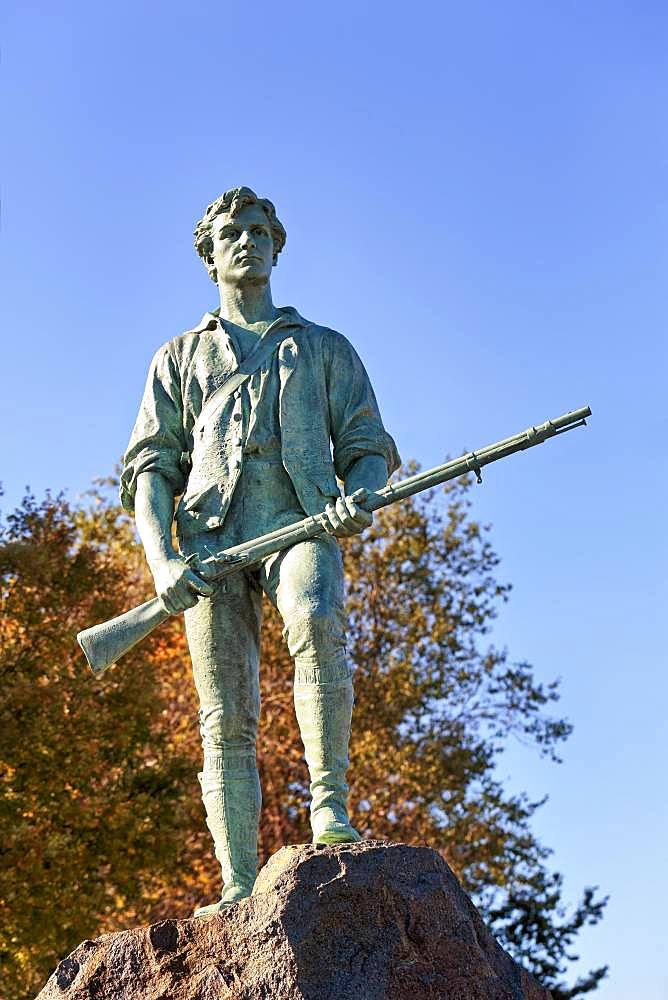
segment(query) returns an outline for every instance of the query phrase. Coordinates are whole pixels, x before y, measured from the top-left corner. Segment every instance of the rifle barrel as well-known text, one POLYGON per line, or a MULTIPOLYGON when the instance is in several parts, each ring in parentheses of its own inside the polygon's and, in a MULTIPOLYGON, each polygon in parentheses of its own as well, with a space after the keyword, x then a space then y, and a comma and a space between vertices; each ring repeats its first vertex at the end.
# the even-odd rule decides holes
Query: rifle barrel
MULTIPOLYGON (((564 414, 541 424, 425 471, 416 474, 371 494, 359 505, 370 511, 374 511, 474 471, 480 480, 481 467, 517 452, 536 446, 549 438, 579 426, 584 426, 592 410, 587 406, 564 414)), ((211 573, 206 573, 207 559, 201 564, 208 579, 217 579, 259 562, 266 557, 300 541, 314 537, 323 532, 326 518, 324 513, 311 516, 293 524, 224 550, 211 559, 211 573)))
POLYGON ((390 484, 378 492, 378 495, 388 499, 384 502, 368 508, 374 510, 451 480, 469 472, 476 472, 484 466, 518 452, 540 444, 549 438, 586 424, 586 417, 591 415, 591 409, 587 406, 569 412, 512 436, 463 455, 444 464, 414 475, 395 484, 390 484))
MULTIPOLYGON (((591 412, 589 407, 582 407, 502 440, 423 472, 418 473, 369 495, 360 505, 369 511, 374 511, 444 483, 473 471, 481 482, 480 470, 483 466, 539 444, 551 437, 585 424, 591 412)), ((170 615, 156 598, 109 621, 80 632, 77 638, 92 669, 99 676, 170 615)), ((198 574, 209 580, 220 579, 243 568, 257 564, 263 559, 296 543, 324 533, 327 515, 323 512, 244 543, 229 548, 193 566, 198 574)))

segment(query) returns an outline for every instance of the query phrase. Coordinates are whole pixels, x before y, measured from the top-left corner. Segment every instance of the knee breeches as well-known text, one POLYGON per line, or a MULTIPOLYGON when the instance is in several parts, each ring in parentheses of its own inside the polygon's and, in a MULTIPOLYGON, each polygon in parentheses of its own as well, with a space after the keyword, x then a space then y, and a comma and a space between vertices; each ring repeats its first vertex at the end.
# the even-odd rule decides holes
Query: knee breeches
POLYGON ((227 578, 211 599, 201 600, 184 614, 195 683, 200 701, 200 723, 205 761, 225 771, 255 768, 255 741, 260 708, 259 661, 262 593, 266 593, 281 615, 288 648, 295 661, 295 683, 300 684, 318 684, 349 680, 351 674, 346 660, 343 571, 340 550, 334 538, 327 536, 300 543, 266 560, 258 570, 238 572, 227 578))

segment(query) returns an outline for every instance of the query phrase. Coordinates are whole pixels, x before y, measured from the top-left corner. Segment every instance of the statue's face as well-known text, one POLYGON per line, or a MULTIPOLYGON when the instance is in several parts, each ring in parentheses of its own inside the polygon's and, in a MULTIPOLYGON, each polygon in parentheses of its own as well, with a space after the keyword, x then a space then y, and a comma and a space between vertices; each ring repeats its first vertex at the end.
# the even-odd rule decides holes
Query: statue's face
POLYGON ((270 277, 273 261, 274 248, 270 226, 266 214, 258 204, 245 206, 233 216, 222 214, 214 219, 211 235, 213 242, 212 254, 217 273, 218 280, 230 284, 241 284, 245 282, 266 283, 270 277))

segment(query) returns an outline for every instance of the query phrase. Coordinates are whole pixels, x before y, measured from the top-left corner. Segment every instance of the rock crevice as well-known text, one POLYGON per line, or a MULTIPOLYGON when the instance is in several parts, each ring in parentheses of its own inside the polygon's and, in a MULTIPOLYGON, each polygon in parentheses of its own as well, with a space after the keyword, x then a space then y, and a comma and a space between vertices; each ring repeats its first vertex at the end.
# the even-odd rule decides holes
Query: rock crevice
POLYGON ((240 902, 222 914, 206 919, 170 920, 85 941, 59 964, 36 1000, 388 1000, 550 1000, 550 994, 510 959, 487 930, 476 910, 439 854, 430 849, 373 841, 329 847, 295 846, 281 849, 260 872, 252 898, 240 902))

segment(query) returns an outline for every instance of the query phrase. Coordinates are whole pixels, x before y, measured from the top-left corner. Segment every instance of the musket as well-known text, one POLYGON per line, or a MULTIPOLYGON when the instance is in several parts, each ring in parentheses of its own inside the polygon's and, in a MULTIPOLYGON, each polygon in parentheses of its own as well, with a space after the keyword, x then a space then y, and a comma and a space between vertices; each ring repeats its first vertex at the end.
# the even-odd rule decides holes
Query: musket
MULTIPOLYGON (((434 468, 416 474, 396 483, 391 483, 376 492, 360 491, 352 496, 360 501, 358 505, 371 512, 395 503, 471 472, 475 474, 478 483, 482 482, 481 470, 485 466, 517 452, 525 450, 567 431, 586 424, 586 417, 592 413, 588 406, 567 413, 517 434, 463 455, 434 468)), ((93 626, 78 633, 77 639, 93 672, 99 676, 171 615, 156 597, 104 623, 93 626)), ((328 519, 324 511, 241 544, 220 551, 205 559, 190 557, 186 560, 197 575, 208 581, 218 581, 235 572, 255 566, 268 556, 323 533, 328 519)))

